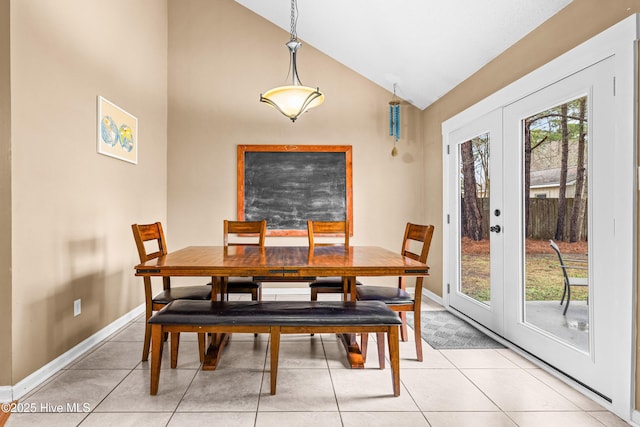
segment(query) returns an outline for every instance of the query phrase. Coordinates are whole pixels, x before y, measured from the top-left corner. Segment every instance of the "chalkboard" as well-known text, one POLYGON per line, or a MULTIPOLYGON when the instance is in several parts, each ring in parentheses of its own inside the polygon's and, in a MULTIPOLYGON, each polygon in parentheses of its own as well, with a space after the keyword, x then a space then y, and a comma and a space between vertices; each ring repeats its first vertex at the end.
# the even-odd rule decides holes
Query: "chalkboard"
POLYGON ((285 146, 263 145, 238 145, 238 219, 251 221, 266 219, 268 235, 306 235, 307 219, 321 221, 336 221, 348 219, 353 224, 352 211, 351 146, 285 146))

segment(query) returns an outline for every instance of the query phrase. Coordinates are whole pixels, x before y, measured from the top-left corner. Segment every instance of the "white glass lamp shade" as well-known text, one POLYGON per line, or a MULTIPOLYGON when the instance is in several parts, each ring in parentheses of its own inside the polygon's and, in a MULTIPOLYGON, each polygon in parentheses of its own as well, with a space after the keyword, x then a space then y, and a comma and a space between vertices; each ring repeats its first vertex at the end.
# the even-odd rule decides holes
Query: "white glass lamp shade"
POLYGON ((266 103, 282 113, 294 122, 298 117, 309 109, 319 106, 324 102, 324 95, 316 88, 299 85, 290 85, 273 88, 269 90, 263 95, 261 95, 260 100, 266 103))
POLYGON ((290 67, 291 85, 281 86, 268 90, 265 94, 260 96, 260 101, 265 103, 271 106, 289 118, 294 122, 298 117, 309 109, 321 105, 324 100, 324 96, 318 89, 302 85, 298 76, 296 58, 301 45, 298 41, 292 38, 286 45, 290 53, 290 67))

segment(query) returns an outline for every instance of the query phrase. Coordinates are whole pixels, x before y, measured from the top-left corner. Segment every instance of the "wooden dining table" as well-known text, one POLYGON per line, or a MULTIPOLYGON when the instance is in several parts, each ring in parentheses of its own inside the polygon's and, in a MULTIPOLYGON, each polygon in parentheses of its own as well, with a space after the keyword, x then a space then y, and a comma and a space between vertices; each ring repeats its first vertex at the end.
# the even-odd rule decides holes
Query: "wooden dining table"
MULTIPOLYGON (((306 246, 269 246, 261 248, 256 246, 190 246, 135 266, 136 276, 192 277, 200 276, 213 278, 212 300, 223 299, 223 291, 226 278, 233 276, 257 276, 273 281, 305 281, 310 278, 332 276, 343 277, 345 299, 356 301, 356 276, 428 276, 428 265, 383 248, 374 246, 316 246, 311 250, 306 246)), ((222 335, 212 340, 206 354, 203 369, 215 369, 229 335, 222 335)), ((352 368, 364 368, 364 360, 354 335, 341 337, 348 354, 349 362, 352 368)))

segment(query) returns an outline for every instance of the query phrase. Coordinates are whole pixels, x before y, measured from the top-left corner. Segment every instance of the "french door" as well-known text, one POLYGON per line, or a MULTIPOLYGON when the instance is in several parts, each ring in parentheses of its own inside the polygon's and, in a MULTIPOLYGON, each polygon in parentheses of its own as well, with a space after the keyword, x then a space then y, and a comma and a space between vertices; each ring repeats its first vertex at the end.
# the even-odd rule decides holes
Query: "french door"
POLYGON ((450 259, 457 260, 450 273, 449 305, 499 334, 503 332, 503 269, 503 236, 500 223, 502 219, 502 110, 496 110, 451 133, 449 140, 449 178, 451 193, 449 209, 451 226, 454 230, 450 244, 450 259))
POLYGON ((449 282, 448 305, 457 310, 606 398, 611 395, 613 384, 608 372, 614 359, 612 338, 614 301, 611 289, 611 268, 615 268, 615 221, 611 208, 614 204, 614 153, 610 143, 614 130, 614 61, 611 57, 512 103, 482 116, 449 133, 449 154, 446 161, 449 185, 449 282), (582 286, 566 286, 560 258, 573 269, 566 269, 568 278, 582 286), (560 255, 551 248, 551 241, 559 247, 560 255))

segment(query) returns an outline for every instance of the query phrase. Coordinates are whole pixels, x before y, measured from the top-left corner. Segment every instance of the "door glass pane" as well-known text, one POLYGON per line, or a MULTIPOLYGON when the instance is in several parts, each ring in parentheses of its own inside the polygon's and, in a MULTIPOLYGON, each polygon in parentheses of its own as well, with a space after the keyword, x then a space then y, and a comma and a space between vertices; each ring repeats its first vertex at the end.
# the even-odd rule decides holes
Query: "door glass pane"
POLYGON ((523 120, 522 125, 524 136, 524 203, 525 257, 524 274, 525 321, 530 324, 582 350, 589 351, 589 297, 588 274, 589 269, 588 244, 588 126, 587 97, 585 96, 535 114, 523 120))
POLYGON ((490 287, 490 254, 488 228, 490 187, 489 164, 489 132, 460 144, 458 153, 459 165, 460 199, 460 215, 458 219, 461 232, 460 251, 460 281, 458 291, 480 302, 489 305, 491 300, 490 287))

